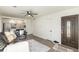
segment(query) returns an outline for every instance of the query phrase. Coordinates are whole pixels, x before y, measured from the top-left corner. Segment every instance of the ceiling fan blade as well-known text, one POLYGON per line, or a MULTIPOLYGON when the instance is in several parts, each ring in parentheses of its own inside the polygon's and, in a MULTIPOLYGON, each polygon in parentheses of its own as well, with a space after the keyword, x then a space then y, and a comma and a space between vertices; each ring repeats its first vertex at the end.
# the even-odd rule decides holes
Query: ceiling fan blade
POLYGON ((26 13, 22 13, 20 14, 24 14, 26 13))
POLYGON ((32 13, 32 15, 39 15, 36 13, 32 13))

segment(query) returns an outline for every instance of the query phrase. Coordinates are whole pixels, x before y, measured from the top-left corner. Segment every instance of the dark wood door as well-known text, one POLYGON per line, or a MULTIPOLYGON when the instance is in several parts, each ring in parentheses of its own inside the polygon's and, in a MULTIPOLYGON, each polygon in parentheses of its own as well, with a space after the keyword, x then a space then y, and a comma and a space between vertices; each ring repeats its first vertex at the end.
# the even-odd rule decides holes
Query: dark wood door
POLYGON ((65 45, 70 46, 76 48, 78 48, 78 16, 76 15, 72 15, 74 16, 68 16, 62 17, 61 22, 61 43, 65 45))

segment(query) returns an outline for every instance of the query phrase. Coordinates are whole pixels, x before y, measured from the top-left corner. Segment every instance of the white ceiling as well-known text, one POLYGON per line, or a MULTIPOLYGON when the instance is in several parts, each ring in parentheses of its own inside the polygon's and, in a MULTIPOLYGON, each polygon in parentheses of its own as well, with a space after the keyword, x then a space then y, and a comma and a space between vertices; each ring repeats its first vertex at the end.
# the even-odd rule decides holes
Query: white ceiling
POLYGON ((19 18, 19 17, 22 18, 24 17, 24 14, 20 14, 25 12, 22 10, 28 11, 26 10, 30 10, 34 12, 34 13, 38 13, 37 17, 38 16, 41 16, 53 13, 62 11, 67 9, 76 8, 76 5, 75 7, 73 6, 17 6, 16 8, 12 6, 0 6, 0 14, 4 16, 16 17, 19 18))

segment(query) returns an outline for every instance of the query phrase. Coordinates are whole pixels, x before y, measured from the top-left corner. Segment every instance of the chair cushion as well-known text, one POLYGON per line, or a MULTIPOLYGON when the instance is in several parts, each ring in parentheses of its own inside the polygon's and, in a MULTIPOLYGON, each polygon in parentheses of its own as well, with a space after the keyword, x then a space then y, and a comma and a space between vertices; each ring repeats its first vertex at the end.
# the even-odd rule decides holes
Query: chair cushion
POLYGON ((10 43, 16 39, 16 38, 15 34, 14 34, 10 32, 5 32, 5 36, 7 37, 8 43, 10 43))

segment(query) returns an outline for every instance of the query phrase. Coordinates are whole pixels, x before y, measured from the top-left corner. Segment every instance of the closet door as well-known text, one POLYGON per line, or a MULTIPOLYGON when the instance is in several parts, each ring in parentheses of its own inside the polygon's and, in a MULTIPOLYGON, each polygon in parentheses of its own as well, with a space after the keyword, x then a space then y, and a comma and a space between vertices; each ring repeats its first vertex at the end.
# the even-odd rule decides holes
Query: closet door
POLYGON ((76 15, 72 15, 74 16, 68 16, 62 17, 61 22, 61 43, 65 45, 70 46, 76 48, 78 48, 78 16, 76 15))

